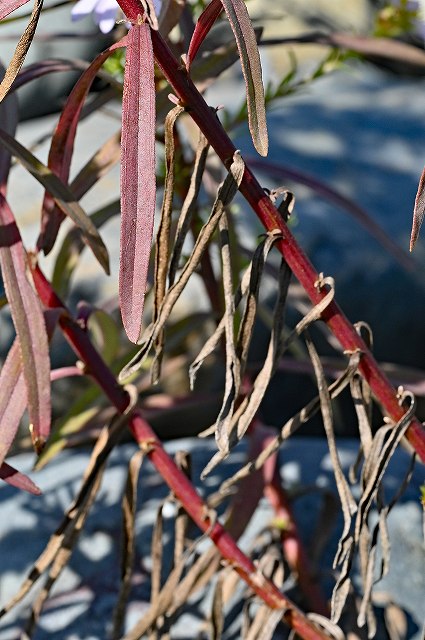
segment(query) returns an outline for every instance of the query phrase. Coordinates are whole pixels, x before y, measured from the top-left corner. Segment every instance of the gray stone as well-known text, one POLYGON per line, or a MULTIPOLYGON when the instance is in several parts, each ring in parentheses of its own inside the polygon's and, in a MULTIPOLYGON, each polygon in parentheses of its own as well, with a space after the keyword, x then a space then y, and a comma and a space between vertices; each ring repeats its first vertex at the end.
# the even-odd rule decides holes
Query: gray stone
MULTIPOLYGON (((136 447, 130 444, 118 447, 111 456, 99 494, 68 567, 60 578, 44 611, 35 640, 106 638, 118 587, 121 520, 120 504, 128 462, 136 447)), ((34 497, 2 484, 0 488, 0 571, 2 576, 0 597, 2 605, 16 592, 30 565, 41 551, 76 492, 89 456, 89 451, 69 451, 61 454, 44 469, 32 476, 43 491, 42 497, 34 497)), ((390 573, 376 588, 390 595, 395 602, 404 609, 410 620, 408 638, 419 640, 425 594, 425 565, 419 487, 424 478, 423 467, 418 467, 404 495, 389 517, 389 528, 392 545, 392 561, 390 573)), ((136 521, 137 543, 137 571, 128 610, 127 626, 134 624, 148 606, 149 598, 150 539, 157 508, 168 492, 161 479, 148 463, 142 467, 138 513, 136 521)), ((314 485, 334 491, 333 473, 326 444, 323 440, 292 438, 281 450, 281 470, 284 483, 289 490, 314 485)), ((220 481, 231 474, 243 463, 245 446, 239 446, 225 463, 218 468, 201 488, 198 476, 214 450, 215 444, 210 440, 187 439, 166 443, 168 453, 184 450, 191 452, 194 482, 204 495, 217 489, 220 481)), ((307 547, 313 535, 320 504, 317 492, 307 494, 295 500, 295 514, 307 547)), ((209 595, 205 602, 190 603, 189 612, 177 621, 172 637, 190 640, 196 637, 209 595)), ((388 499, 395 491, 408 464, 408 455, 398 450, 383 481, 388 499)), ((252 522, 239 543, 246 551, 252 539, 272 517, 271 507, 262 499, 252 522)), ((0 621, 0 640, 14 640, 30 601, 28 597, 24 604, 0 621)), ((355 460, 356 441, 344 440, 338 443, 344 471, 355 460)), ((322 569, 329 570, 338 535, 336 531, 325 550, 321 562, 322 569)), ((12 464, 24 472, 30 472, 33 459, 28 453, 10 460, 12 464)), ((172 522, 173 510, 170 506, 164 513, 164 528, 166 539, 172 522)), ((169 561, 171 549, 165 544, 165 566, 169 561)), ((240 637, 232 635, 230 622, 225 638, 240 637)))

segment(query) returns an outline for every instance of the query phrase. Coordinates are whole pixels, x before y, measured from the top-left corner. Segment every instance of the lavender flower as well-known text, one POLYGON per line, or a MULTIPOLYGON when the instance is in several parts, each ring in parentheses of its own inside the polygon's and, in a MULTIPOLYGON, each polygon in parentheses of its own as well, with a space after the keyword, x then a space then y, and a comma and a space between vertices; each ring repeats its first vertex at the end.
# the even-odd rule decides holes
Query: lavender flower
MULTIPOLYGON (((71 16, 73 21, 81 19, 92 13, 93 13, 94 20, 104 34, 111 31, 115 24, 119 7, 116 0, 79 0, 72 9, 71 16)), ((162 0, 154 0, 154 7, 156 13, 158 16, 161 8, 162 0)))

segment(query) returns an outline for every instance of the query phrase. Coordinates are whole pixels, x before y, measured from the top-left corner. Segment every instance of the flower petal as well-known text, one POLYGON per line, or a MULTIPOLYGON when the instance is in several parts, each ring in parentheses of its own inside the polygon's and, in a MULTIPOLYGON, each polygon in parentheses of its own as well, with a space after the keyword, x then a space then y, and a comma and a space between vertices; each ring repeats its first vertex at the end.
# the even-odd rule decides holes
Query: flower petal
POLYGON ((83 18, 90 14, 94 9, 99 0, 79 0, 74 6, 71 11, 71 17, 73 21, 75 21, 83 18))
POLYGON ((100 29, 104 33, 109 33, 113 29, 115 25, 118 8, 118 6, 115 0, 98 0, 94 9, 94 18, 100 29))

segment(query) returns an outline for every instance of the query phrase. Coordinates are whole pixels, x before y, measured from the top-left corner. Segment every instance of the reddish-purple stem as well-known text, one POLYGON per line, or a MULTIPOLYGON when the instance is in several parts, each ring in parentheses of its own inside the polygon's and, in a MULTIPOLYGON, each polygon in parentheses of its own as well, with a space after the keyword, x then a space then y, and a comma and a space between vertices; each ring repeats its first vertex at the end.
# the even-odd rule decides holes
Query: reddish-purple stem
MULTIPOLYGON (((202 531, 207 532, 223 557, 250 586, 259 597, 272 608, 281 608, 283 612, 282 617, 304 640, 329 640, 328 636, 305 617, 303 613, 283 594, 281 594, 274 584, 263 576, 247 556, 241 551, 232 537, 219 522, 212 522, 207 507, 187 477, 176 465, 164 449, 161 442, 139 411, 135 410, 129 417, 129 426, 140 447, 144 449, 161 476, 181 502, 187 512, 202 531)), ((33 278, 38 293, 44 305, 50 308, 60 308, 65 310, 60 318, 59 323, 65 336, 78 356, 86 366, 86 372, 92 376, 118 411, 124 413, 129 402, 129 398, 125 389, 118 384, 114 376, 92 344, 88 335, 72 318, 38 266, 33 266, 33 278)))
MULTIPOLYGON (((215 113, 207 104, 192 82, 185 69, 178 62, 162 37, 157 31, 152 31, 153 48, 156 60, 175 93, 186 107, 188 112, 210 143, 226 167, 230 165, 235 151, 235 147, 221 125, 215 113)), ((268 231, 278 229, 282 231, 282 240, 276 242, 276 246, 303 287, 314 305, 318 304, 327 292, 318 287, 319 275, 301 249, 279 213, 248 167, 246 167, 240 190, 268 231)), ((358 369, 370 386, 374 395, 383 407, 389 417, 396 422, 404 416, 405 409, 401 406, 396 392, 374 358, 364 342, 335 301, 332 301, 322 313, 322 318, 327 324, 346 352, 360 351, 362 355, 358 369)), ((407 434, 407 438, 423 462, 425 462, 425 429, 415 416, 411 421, 407 434)), ((136 0, 117 0, 129 20, 136 20, 138 14, 143 14, 143 6, 136 0)))

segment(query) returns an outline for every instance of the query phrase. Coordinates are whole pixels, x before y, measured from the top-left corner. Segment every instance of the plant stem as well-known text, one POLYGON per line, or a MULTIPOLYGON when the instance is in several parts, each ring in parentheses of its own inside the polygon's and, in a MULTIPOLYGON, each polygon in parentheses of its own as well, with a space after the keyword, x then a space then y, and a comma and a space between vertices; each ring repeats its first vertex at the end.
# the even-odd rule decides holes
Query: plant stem
MULTIPOLYGON (((319 629, 269 580, 260 573, 250 559, 241 551, 232 537, 215 518, 190 481, 166 452, 157 436, 137 409, 129 414, 129 427, 138 444, 142 448, 189 515, 201 530, 207 533, 224 558, 261 599, 273 609, 282 609, 282 619, 295 630, 297 634, 306 640, 329 640, 329 636, 323 631, 319 629)), ((128 393, 118 382, 91 342, 90 337, 72 317, 45 277, 38 265, 31 264, 33 280, 42 303, 49 308, 60 308, 64 311, 59 320, 62 331, 75 352, 86 366, 86 370, 102 389, 111 402, 120 413, 124 413, 129 403, 128 393)))
MULTIPOLYGON (((179 64, 165 41, 159 32, 151 30, 154 54, 158 64, 179 99, 212 146, 226 167, 229 167, 236 149, 221 125, 214 110, 210 108, 196 88, 183 65, 179 64)), ((282 233, 282 239, 275 244, 315 306, 326 296, 326 290, 318 288, 319 275, 301 249, 276 208, 265 193, 248 166, 246 166, 240 190, 268 231, 279 229, 282 233)), ((405 410, 399 403, 398 395, 387 378, 381 370, 365 343, 335 301, 332 301, 321 315, 346 352, 360 351, 362 355, 359 366, 359 371, 368 383, 375 397, 387 414, 394 422, 398 422, 404 414, 405 410)), ((414 416, 407 432, 407 438, 421 459, 425 464, 425 428, 414 416)), ((136 21, 138 15, 143 15, 143 7, 138 0, 117 0, 125 15, 132 21, 136 21)))

